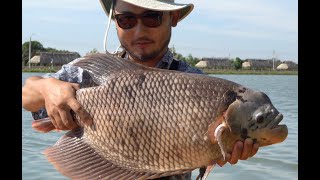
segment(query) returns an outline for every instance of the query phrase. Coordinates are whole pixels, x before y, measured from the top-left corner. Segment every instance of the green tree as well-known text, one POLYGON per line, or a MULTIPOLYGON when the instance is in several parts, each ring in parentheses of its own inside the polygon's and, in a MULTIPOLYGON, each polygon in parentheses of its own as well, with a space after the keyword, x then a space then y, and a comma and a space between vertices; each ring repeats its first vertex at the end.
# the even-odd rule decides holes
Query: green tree
POLYGON ((172 52, 174 57, 177 59, 182 60, 183 58, 183 56, 181 54, 177 53, 175 47, 173 46, 170 48, 169 48, 171 52, 172 52))
POLYGON ((55 53, 53 52, 67 53, 72 53, 70 51, 66 50, 58 50, 54 48, 48 47, 49 48, 44 48, 43 52, 50 52, 55 53))
MULTIPOLYGON (((35 55, 37 55, 41 52, 39 51, 44 51, 45 49, 41 43, 37 41, 31 41, 31 58, 35 55)), ((22 44, 22 63, 26 65, 28 63, 29 57, 29 41, 22 44)))
POLYGON ((173 57, 175 57, 177 59, 184 61, 188 60, 187 59, 186 57, 183 57, 183 55, 178 53, 177 52, 175 47, 173 46, 170 48, 169 48, 173 55, 173 57))
POLYGON ((190 54, 189 53, 188 57, 184 57, 184 56, 176 52, 176 50, 174 46, 170 47, 172 48, 169 48, 175 58, 180 60, 185 61, 192 66, 196 66, 194 65, 196 64, 201 60, 198 58, 194 57, 190 54))
POLYGON ((184 58, 185 61, 192 66, 194 66, 200 61, 199 58, 193 57, 192 54, 189 54, 188 57, 184 58))
POLYGON ((174 48, 174 44, 171 48, 169 48, 171 52, 172 52, 174 56, 177 54, 176 51, 175 46, 174 48))
POLYGON ((86 53, 86 55, 94 53, 98 53, 98 50, 95 48, 93 48, 90 52, 86 53))
POLYGON ((235 57, 237 58, 233 61, 233 65, 236 70, 238 70, 242 68, 242 62, 243 62, 239 57, 235 57))

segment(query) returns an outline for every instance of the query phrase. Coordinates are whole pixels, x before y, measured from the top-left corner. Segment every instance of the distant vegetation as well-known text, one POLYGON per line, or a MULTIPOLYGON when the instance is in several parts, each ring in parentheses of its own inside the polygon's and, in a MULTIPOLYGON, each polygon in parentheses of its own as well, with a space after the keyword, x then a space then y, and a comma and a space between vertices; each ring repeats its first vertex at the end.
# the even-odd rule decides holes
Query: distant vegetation
MULTIPOLYGON (((242 67, 242 63, 245 62, 238 57, 234 58, 232 62, 233 69, 220 70, 204 68, 203 71, 209 74, 298 74, 298 72, 296 71, 271 71, 243 70, 242 67)), ((40 42, 36 41, 31 41, 31 58, 36 55, 40 55, 40 52, 66 52, 68 53, 72 51, 64 50, 60 50, 53 48, 49 47, 45 48, 40 42)), ((177 52, 174 46, 170 47, 172 48, 169 48, 173 54, 175 58, 186 62, 192 66, 194 66, 202 59, 197 57, 193 57, 191 53, 186 57, 185 57, 181 54, 177 52)), ((47 67, 43 66, 45 67, 34 67, 30 69, 25 67, 22 69, 23 72, 56 72, 60 68, 59 66, 53 67, 47 67)), ((29 56, 29 41, 22 43, 22 64, 25 66, 28 64, 29 56)), ((85 54, 97 53, 99 51, 95 48, 92 49, 85 54)), ((76 53, 80 55, 78 52, 74 52, 76 53)))
MULTIPOLYGON (((202 58, 193 57, 192 54, 190 54, 186 57, 185 57, 182 55, 176 52, 176 50, 174 46, 170 47, 172 48, 169 48, 173 54, 175 58, 179 59, 180 60, 185 61, 192 66, 195 66, 201 59, 202 58)), ((237 70, 242 68, 242 63, 245 62, 238 57, 236 57, 232 62, 234 69, 237 70)))
POLYGON ((170 48, 169 48, 173 54, 176 59, 180 60, 185 61, 192 66, 195 66, 200 60, 199 58, 191 56, 193 55, 191 54, 190 54, 186 57, 185 57, 182 55, 176 52, 176 50, 174 46, 170 48))
POLYGON ((233 62, 234 69, 237 70, 242 69, 242 65, 243 61, 238 57, 237 56, 233 62))
POLYGON ((61 67, 62 66, 56 66, 52 67, 48 66, 38 67, 33 67, 29 69, 28 66, 26 66, 22 68, 22 72, 32 72, 47 73, 53 73, 58 71, 61 67))
MULTIPOLYGON (((31 58, 36 55, 40 55, 40 52, 70 52, 72 51, 64 50, 60 50, 50 47, 45 48, 39 41, 31 41, 31 58)), ((192 66, 195 66, 200 60, 200 58, 194 57, 190 54, 186 57, 185 57, 181 54, 177 53, 175 48, 173 45, 173 47, 169 49, 172 51, 175 58, 185 61, 192 66)), ((22 43, 22 64, 26 66, 29 60, 29 41, 22 43)), ((96 53, 99 51, 95 48, 93 48, 93 49, 85 54, 96 53)), ((80 55, 77 51, 76 53, 78 53, 80 57, 80 55)))
POLYGON ((245 70, 241 69, 237 70, 227 69, 223 70, 211 69, 201 69, 207 74, 248 74, 265 75, 298 75, 298 71, 290 70, 282 71, 278 70, 272 71, 274 70, 245 70))
MULTIPOLYGON (((71 52, 67 50, 58 50, 54 48, 49 47, 47 48, 43 47, 43 46, 40 42, 36 41, 31 41, 31 58, 36 55, 39 55, 41 51, 42 52, 71 52)), ((22 64, 26 66, 29 60, 29 41, 22 44, 22 64)))

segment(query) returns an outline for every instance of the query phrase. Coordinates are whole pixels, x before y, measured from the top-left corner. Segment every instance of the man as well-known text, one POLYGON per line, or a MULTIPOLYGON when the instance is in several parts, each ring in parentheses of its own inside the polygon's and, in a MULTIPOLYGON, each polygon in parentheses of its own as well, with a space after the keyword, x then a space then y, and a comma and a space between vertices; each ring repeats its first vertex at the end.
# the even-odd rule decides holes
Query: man
MULTIPOLYGON (((193 10, 193 4, 177 4, 172 0, 118 0, 113 2, 110 0, 100 0, 101 3, 107 15, 110 15, 116 24, 117 34, 122 47, 125 50, 117 55, 143 65, 165 69, 169 69, 193 73, 202 73, 202 71, 192 67, 182 61, 175 60, 172 53, 169 51, 168 46, 171 36, 171 29, 174 27, 193 10)), ((56 129, 65 130, 70 130, 77 126, 73 120, 70 112, 71 110, 78 114, 81 120, 90 126, 92 119, 86 110, 82 108, 75 98, 75 93, 86 80, 82 75, 83 69, 72 65, 76 60, 63 66, 61 70, 56 73, 48 74, 44 77, 35 76, 31 77, 26 80, 22 90, 22 103, 24 108, 29 111, 33 112, 34 118, 42 118, 47 115, 51 118, 52 122, 56 129)), ((227 160, 217 162, 221 166, 228 162, 234 165, 239 159, 244 160, 256 154, 258 148, 258 144, 254 144, 251 139, 246 139, 244 143, 238 141, 235 145, 232 153, 227 155, 227 160)), ((191 179, 191 173, 171 177, 166 177, 166 179, 184 178, 191 179)))

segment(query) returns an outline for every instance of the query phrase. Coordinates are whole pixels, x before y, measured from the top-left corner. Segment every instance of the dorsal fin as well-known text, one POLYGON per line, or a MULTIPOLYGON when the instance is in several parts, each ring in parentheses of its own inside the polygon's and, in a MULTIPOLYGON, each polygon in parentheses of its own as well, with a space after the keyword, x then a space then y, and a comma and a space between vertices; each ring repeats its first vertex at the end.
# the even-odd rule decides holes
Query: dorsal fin
POLYGON ((106 77, 112 77, 112 73, 113 74, 123 71, 136 71, 140 70, 147 71, 167 71, 171 73, 182 73, 179 71, 171 70, 155 68, 136 63, 126 59, 114 56, 114 55, 107 53, 94 53, 83 57, 82 59, 72 65, 80 67, 90 74, 89 75, 97 85, 101 85, 102 84, 106 81, 106 77))
POLYGON ((150 68, 146 66, 141 65, 119 57, 116 57, 108 53, 94 53, 83 57, 82 59, 75 63, 74 62, 74 66, 77 66, 82 68, 88 72, 93 79, 97 84, 101 84, 103 81, 102 76, 108 76, 116 72, 122 71, 125 70, 155 70, 154 68, 150 68))

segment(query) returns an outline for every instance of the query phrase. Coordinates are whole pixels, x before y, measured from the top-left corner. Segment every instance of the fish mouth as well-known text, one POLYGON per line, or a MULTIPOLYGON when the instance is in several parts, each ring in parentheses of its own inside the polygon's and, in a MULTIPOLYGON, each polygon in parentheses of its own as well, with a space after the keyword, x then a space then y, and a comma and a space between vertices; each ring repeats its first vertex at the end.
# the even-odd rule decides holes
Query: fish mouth
POLYGON ((276 133, 280 133, 287 132, 288 130, 286 125, 284 124, 278 124, 283 120, 283 116, 280 112, 275 118, 275 119, 268 124, 266 128, 270 128, 272 132, 276 133))
POLYGON ((283 116, 280 112, 274 119, 274 120, 270 122, 267 126, 267 128, 273 129, 277 127, 278 127, 279 123, 283 120, 283 116))
POLYGON ((263 141, 259 142, 259 146, 265 146, 282 142, 287 138, 288 134, 288 127, 284 124, 278 124, 283 120, 283 116, 280 112, 274 119, 274 120, 270 122, 267 126, 259 130, 260 131, 258 136, 261 137, 268 137, 266 138, 260 138, 263 139, 267 139, 267 141, 263 141))
POLYGON ((288 134, 288 129, 286 125, 276 125, 273 129, 267 128, 261 129, 262 136, 267 137, 268 141, 264 142, 265 141, 259 142, 259 146, 265 146, 282 142, 287 138, 288 134))
POLYGON ((277 125, 277 126, 271 129, 271 131, 275 132, 279 132, 280 130, 280 132, 284 131, 288 131, 286 130, 288 129, 286 125, 282 124, 281 125, 277 125))

